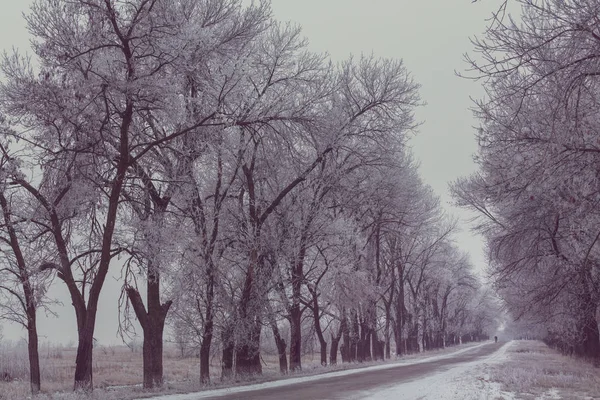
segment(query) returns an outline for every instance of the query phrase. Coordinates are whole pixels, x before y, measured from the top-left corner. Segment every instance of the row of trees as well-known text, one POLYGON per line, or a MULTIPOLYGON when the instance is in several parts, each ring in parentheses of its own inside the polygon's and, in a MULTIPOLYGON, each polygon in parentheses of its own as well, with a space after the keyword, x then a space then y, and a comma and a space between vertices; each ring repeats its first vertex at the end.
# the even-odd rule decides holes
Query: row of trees
POLYGON ((267 2, 243 6, 241 0, 76 0, 35 1, 27 20, 36 61, 16 53, 5 56, 1 66, 5 79, 0 88, 1 129, 0 202, 2 209, 2 314, 20 323, 28 330, 32 391, 40 390, 36 311, 46 305, 45 292, 54 278, 62 281, 71 298, 77 319, 78 341, 74 389, 92 389, 93 337, 101 290, 110 268, 123 268, 122 316, 126 325, 131 308, 143 331, 144 387, 161 386, 163 377, 162 352, 164 329, 169 314, 176 330, 195 340, 199 348, 201 381, 208 382, 211 349, 220 346, 223 376, 261 373, 261 338, 268 326, 277 344, 282 372, 301 369, 302 326, 312 325, 321 347, 321 362, 336 363, 339 345, 343 361, 389 357, 393 347, 398 354, 484 337, 493 324, 493 298, 479 285, 466 256, 458 251, 451 238, 454 225, 444 216, 432 191, 420 181, 404 141, 415 126, 413 111, 420 102, 415 84, 401 62, 364 57, 334 65, 324 56, 309 52, 298 28, 273 21, 267 2), (290 339, 281 334, 289 324, 290 339))
POLYGON ((478 162, 481 170, 472 177, 456 182, 454 190, 459 203, 476 211, 481 217, 478 228, 487 237, 492 273, 497 288, 514 316, 540 324, 547 331, 547 340, 564 351, 594 358, 600 357, 600 337, 598 327, 598 311, 600 303, 600 222, 598 208, 600 184, 598 170, 600 151, 599 131, 600 39, 598 35, 598 12, 600 2, 596 0, 521 0, 522 18, 516 21, 501 10, 483 38, 473 42, 480 57, 470 60, 473 76, 483 80, 488 98, 477 103, 475 113, 480 119, 478 162))

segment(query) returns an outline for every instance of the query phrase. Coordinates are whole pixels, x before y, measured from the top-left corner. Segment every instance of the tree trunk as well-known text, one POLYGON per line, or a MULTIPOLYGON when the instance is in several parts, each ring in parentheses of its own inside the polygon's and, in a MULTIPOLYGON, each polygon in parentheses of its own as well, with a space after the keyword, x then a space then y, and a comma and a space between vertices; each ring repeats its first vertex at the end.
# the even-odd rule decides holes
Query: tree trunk
POLYGON ((312 296, 312 307, 314 323, 315 328, 315 332, 319 341, 320 347, 320 361, 322 366, 327 366, 327 343, 324 337, 320 322, 320 309, 318 300, 318 296, 316 290, 309 288, 309 290, 312 296))
POLYGON ((395 335, 396 351, 396 355, 399 356, 403 353, 402 349, 403 345, 403 330, 405 323, 405 313, 404 284, 403 265, 399 262, 397 266, 398 276, 398 289, 396 299, 395 335))
POLYGON ((160 274, 150 262, 148 266, 147 289, 147 294, 148 312, 146 309, 139 293, 135 288, 129 286, 126 290, 129 299, 133 307, 144 333, 143 356, 143 387, 148 388, 161 387, 163 384, 163 339, 164 327, 167 314, 172 302, 169 301, 164 304, 160 304, 160 274))
POLYGON ((210 339, 206 337, 202 340, 202 343, 200 347, 200 383, 205 384, 210 383, 210 350, 212 337, 211 335, 210 339))
POLYGON ((41 385, 40 372, 38 345, 38 338, 36 322, 35 309, 33 309, 33 315, 28 315, 28 351, 30 371, 30 385, 32 394, 35 394, 39 393, 41 385))
POLYGON ((249 325, 250 330, 249 334, 244 343, 243 343, 236 348, 235 355, 236 363, 235 365, 236 375, 245 376, 257 375, 262 373, 262 366, 260 358, 260 338, 262 325, 260 320, 258 318, 249 325))
POLYGON ((330 361, 330 365, 335 365, 337 364, 337 360, 338 346, 341 338, 342 336, 344 319, 342 322, 336 336, 331 335, 330 361))
POLYGON ((348 324, 347 317, 344 310, 341 324, 341 328, 343 340, 343 344, 341 348, 342 363, 350 362, 352 361, 350 352, 351 350, 351 345, 350 332, 348 324))
POLYGON ((360 339, 359 325, 358 318, 358 313, 355 309, 351 310, 350 337, 350 342, 349 361, 352 362, 357 360, 358 356, 358 343, 360 339))
POLYGON ((269 316, 268 314, 269 321, 274 337, 278 353, 279 364, 280 368, 280 373, 285 376, 288 372, 288 368, 286 352, 286 342, 281 336, 277 323, 269 306, 269 316))
POLYGON ((293 371, 301 370, 301 312, 299 304, 293 304, 290 308, 290 370, 293 371))
POLYGON ((594 310, 589 311, 583 327, 583 335, 584 339, 581 346, 582 350, 582 355, 585 357, 595 359, 600 359, 600 333, 598 327, 598 323, 596 317, 596 307, 588 306, 594 310))
POLYGON ((214 325, 213 311, 214 291, 214 265, 211 259, 206 259, 208 280, 206 286, 206 314, 203 334, 200 352, 200 382, 203 384, 210 383, 210 351, 212 342, 214 325))
POLYGON ((12 221, 9 204, 3 192, 0 192, 0 205, 2 209, 4 218, 4 224, 9 234, 11 248, 15 256, 19 272, 18 275, 23 289, 24 299, 19 298, 24 306, 27 320, 28 340, 28 352, 30 371, 30 387, 33 395, 39 393, 41 384, 38 345, 38 336, 37 332, 35 292, 31 283, 29 273, 25 259, 20 247, 20 242, 12 221))
POLYGON ((233 327, 231 323, 224 327, 221 335, 222 343, 222 367, 221 380, 225 380, 231 378, 233 375, 233 365, 235 344, 233 340, 233 327))
POLYGON ((78 390, 91 391, 93 387, 92 362, 93 350, 93 337, 94 327, 89 325, 87 317, 86 322, 82 329, 79 332, 79 338, 76 360, 74 383, 74 391, 78 390))

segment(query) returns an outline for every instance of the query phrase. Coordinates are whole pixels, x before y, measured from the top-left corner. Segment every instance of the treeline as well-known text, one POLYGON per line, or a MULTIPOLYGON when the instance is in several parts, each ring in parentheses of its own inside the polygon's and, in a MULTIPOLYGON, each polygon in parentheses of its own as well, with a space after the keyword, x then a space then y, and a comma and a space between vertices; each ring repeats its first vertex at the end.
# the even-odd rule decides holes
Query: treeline
POLYGON ((600 336, 598 326, 598 313, 600 302, 600 217, 598 206, 600 185, 598 171, 600 149, 598 53, 597 17, 600 1, 551 1, 526 0, 516 2, 523 6, 521 18, 510 18, 505 11, 513 2, 506 2, 484 37, 475 41, 476 50, 482 57, 470 61, 473 76, 482 80, 488 97, 478 102, 475 113, 480 119, 478 160, 481 170, 471 177, 457 182, 454 188, 459 203, 478 212, 481 217, 479 229, 488 239, 491 270, 496 286, 514 317, 538 324, 545 332, 546 342, 564 352, 594 358, 600 358, 600 336))
POLYGON ((2 221, 2 306, 5 316, 23 325, 28 333, 32 392, 40 391, 36 312, 47 305, 45 294, 53 277, 68 291, 77 318, 78 340, 74 389, 92 390, 93 329, 99 305, 99 297, 109 269, 122 269, 123 294, 120 309, 125 331, 134 315, 142 327, 144 387, 163 384, 162 351, 167 320, 171 322, 174 336, 197 344, 202 382, 210 381, 210 352, 220 349, 223 377, 261 373, 261 339, 268 328, 276 342, 282 373, 302 368, 302 327, 311 326, 320 344, 322 364, 337 363, 338 349, 343 361, 363 361, 423 350, 486 337, 495 321, 494 300, 473 275, 468 259, 452 242, 453 223, 444 215, 432 190, 421 182, 405 141, 415 128, 413 109, 420 104, 417 86, 400 61, 362 57, 334 65, 325 56, 309 52, 298 28, 273 21, 267 2, 244 6, 239 0, 36 1, 27 17, 35 59, 15 54, 3 57, 0 102, 2 128, 0 169, 2 221))

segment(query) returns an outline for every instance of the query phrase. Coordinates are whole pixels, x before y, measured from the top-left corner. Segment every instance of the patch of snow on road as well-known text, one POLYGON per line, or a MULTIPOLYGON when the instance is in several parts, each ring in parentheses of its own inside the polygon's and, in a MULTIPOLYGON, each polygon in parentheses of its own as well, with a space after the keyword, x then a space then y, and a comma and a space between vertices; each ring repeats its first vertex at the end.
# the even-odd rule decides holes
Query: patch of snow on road
POLYGON ((482 374, 486 365, 501 363, 507 360, 507 351, 512 343, 507 343, 492 355, 482 360, 476 361, 424 378, 388 387, 380 390, 361 393, 353 398, 355 399, 382 400, 391 400, 402 399, 410 400, 414 399, 459 400, 473 400, 498 399, 511 400, 515 399, 514 394, 502 391, 499 383, 490 381, 488 374, 482 374))
POLYGON ((368 371, 374 371, 395 368, 401 365, 413 365, 440 360, 453 357, 457 355, 483 346, 490 343, 485 341, 484 343, 469 347, 450 353, 429 357, 411 360, 400 360, 396 362, 368 367, 334 372, 316 375, 285 379, 257 384, 227 388, 184 394, 167 395, 150 398, 156 400, 197 400, 207 398, 223 396, 257 390, 280 387, 300 383, 310 382, 333 377, 347 376, 368 371))

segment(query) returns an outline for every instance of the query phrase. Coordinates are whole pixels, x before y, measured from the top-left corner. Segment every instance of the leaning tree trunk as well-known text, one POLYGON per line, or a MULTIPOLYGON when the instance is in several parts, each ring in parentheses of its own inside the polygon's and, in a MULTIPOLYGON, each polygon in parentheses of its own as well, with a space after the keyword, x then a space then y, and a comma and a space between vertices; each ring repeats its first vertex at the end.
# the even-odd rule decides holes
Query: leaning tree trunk
POLYGON ((288 372, 288 368, 286 350, 286 342, 282 337, 274 317, 270 312, 269 314, 269 322, 274 336, 275 342, 278 352, 278 356, 280 369, 280 373, 285 376, 288 372))
POLYGON ((327 343, 324 336, 320 321, 320 309, 318 299, 318 294, 314 288, 308 288, 312 296, 312 306, 314 325, 316 334, 319 341, 320 347, 320 359, 321 365, 326 366, 327 364, 327 343))

